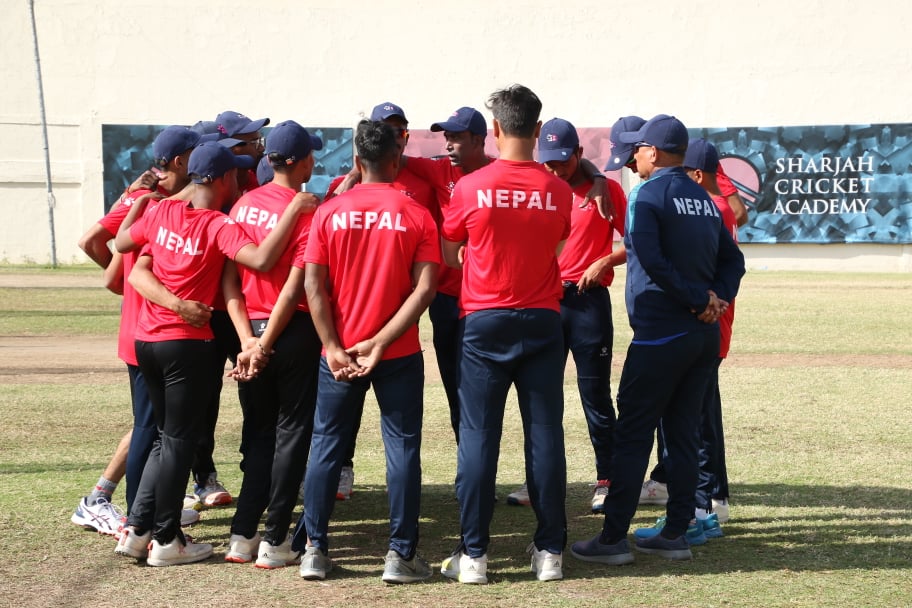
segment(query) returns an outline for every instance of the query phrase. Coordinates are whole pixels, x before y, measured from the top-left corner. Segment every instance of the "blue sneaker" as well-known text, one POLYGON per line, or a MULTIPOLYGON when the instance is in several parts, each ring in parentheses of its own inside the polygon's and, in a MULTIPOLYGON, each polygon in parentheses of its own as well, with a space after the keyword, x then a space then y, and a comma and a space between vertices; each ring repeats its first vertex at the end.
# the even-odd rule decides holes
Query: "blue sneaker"
POLYGON ((704 534, 707 539, 719 538, 723 536, 723 532, 717 516, 714 512, 703 519, 697 519, 697 523, 701 526, 704 534))
POLYGON ((674 539, 667 539, 660 534, 647 538, 638 538, 635 545, 637 550, 644 553, 656 554, 664 558, 672 560, 686 560, 692 558, 692 553, 687 539, 682 535, 674 539))
MULTIPOLYGON (((685 535, 685 539, 690 546, 699 546, 707 543, 708 539, 700 520, 694 520, 689 526, 685 535)), ((658 535, 664 527, 666 522, 666 517, 663 516, 657 519, 656 523, 653 527, 636 529, 634 533, 635 538, 640 539, 646 539, 654 537, 658 535)), ((721 528, 719 531, 721 537, 721 528)), ((717 528, 719 523, 716 523, 717 528)))
POLYGON ((627 539, 623 539, 614 544, 605 544, 600 542, 598 534, 588 541, 576 541, 571 547, 571 554, 577 559, 582 561, 600 563, 610 565, 622 565, 630 563, 634 561, 634 557, 630 551, 627 539))

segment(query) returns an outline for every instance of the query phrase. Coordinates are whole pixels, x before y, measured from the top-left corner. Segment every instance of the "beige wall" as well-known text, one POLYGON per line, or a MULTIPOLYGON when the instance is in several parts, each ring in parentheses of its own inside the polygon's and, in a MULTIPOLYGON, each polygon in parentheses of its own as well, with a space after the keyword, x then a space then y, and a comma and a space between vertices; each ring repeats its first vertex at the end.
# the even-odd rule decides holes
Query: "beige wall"
MULTIPOLYGON (((900 0, 864 3, 846 0, 662 1, 641 4, 616 2, 365 0, 343 2, 275 0, 267 4, 235 0, 204 2, 128 0, 35 0, 50 141, 51 165, 57 202, 54 214, 59 262, 84 261, 74 242, 102 213, 101 125, 105 123, 189 124, 227 109, 327 126, 351 126, 358 116, 380 100, 391 99, 406 107, 413 125, 429 125, 463 104, 481 108, 490 91, 517 81, 532 87, 544 101, 543 117, 562 115, 580 126, 609 126, 619 115, 673 113, 690 126, 849 124, 910 121, 912 47, 907 41, 912 5, 900 0)), ((35 67, 27 0, 7 0, 0 22, 4 58, 0 65, 0 209, 6 221, 0 223, 0 261, 50 261, 50 239, 35 67)), ((839 245, 817 246, 756 245, 745 247, 750 267, 911 271, 909 246, 839 245)))

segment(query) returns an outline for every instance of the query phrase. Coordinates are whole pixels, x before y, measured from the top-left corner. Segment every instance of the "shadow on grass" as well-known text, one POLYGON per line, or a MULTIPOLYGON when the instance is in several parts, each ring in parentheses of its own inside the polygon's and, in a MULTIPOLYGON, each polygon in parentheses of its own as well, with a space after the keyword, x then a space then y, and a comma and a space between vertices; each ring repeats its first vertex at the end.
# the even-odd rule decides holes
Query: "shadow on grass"
MULTIPOLYGON (((567 487, 568 545, 563 566, 566 578, 621 576, 709 575, 729 572, 866 570, 907 569, 912 555, 912 490, 880 487, 844 488, 829 486, 794 486, 781 484, 732 486, 732 520, 723 526, 725 536, 693 549, 694 559, 687 562, 670 562, 655 556, 636 553, 633 565, 620 568, 580 562, 570 556, 568 544, 598 534, 603 518, 588 511, 592 487, 577 482, 567 487)), ((330 526, 330 554, 335 564, 331 579, 375 577, 382 571, 389 533, 387 497, 384 487, 356 485, 353 500, 336 503, 330 526)), ((489 571, 490 582, 524 582, 530 579, 527 549, 537 523, 532 508, 507 506, 502 498, 514 488, 497 487, 501 498, 496 507, 490 530, 489 571)), ((457 547, 460 520, 453 486, 427 485, 423 487, 420 554, 429 561, 439 581, 440 562, 457 547)), ((233 508, 208 510, 199 526, 204 537, 207 526, 229 526, 233 508)), ((664 512, 662 507, 642 507, 631 524, 631 530, 650 525, 664 512)))

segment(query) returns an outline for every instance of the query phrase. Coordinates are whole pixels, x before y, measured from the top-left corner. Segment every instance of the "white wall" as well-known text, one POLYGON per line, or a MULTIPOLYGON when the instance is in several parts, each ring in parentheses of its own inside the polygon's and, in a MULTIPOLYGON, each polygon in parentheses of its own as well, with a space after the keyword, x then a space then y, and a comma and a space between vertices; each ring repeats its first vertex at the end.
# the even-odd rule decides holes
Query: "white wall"
MULTIPOLYGON (((326 126, 349 126, 375 103, 389 98, 407 108, 412 125, 429 125, 462 104, 481 108, 489 92, 517 81, 531 87, 544 101, 543 117, 562 115, 581 127, 610 125, 619 115, 673 113, 690 126, 845 124, 910 121, 912 49, 907 31, 912 5, 902 0, 862 3, 848 0, 656 1, 650 3, 521 1, 350 0, 346 2, 275 0, 268 4, 236 0, 190 3, 176 0, 34 0, 49 127, 51 163, 57 206, 54 214, 59 262, 84 261, 74 242, 102 213, 101 125, 105 123, 191 124, 230 108, 254 117, 288 118, 326 126)), ((0 28, 4 59, 0 64, 0 213, 0 261, 50 261, 50 242, 36 78, 27 0, 5 0, 0 28)), ((909 246, 755 246, 746 247, 750 265, 756 255, 767 268, 843 264, 849 270, 910 271, 909 246)))

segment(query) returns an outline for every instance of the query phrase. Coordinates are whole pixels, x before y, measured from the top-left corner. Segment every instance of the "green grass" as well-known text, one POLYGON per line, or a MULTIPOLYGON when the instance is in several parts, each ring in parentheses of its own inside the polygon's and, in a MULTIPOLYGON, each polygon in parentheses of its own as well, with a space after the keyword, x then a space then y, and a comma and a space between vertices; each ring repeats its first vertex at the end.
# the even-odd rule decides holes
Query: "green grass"
MULTIPOLYGON (((216 597, 221 606, 429 606, 903 606, 912 604, 912 362, 909 304, 912 299, 912 276, 766 272, 748 274, 738 304, 732 358, 720 368, 732 499, 732 521, 724 526, 725 537, 694 549, 695 560, 676 564, 639 553, 631 566, 612 568, 579 562, 566 555, 564 581, 545 584, 533 580, 524 551, 535 528, 532 511, 498 504, 492 524, 489 586, 462 586, 436 575, 426 584, 389 588, 379 580, 388 531, 383 455, 376 405, 369 399, 358 444, 354 499, 336 506, 331 527, 332 552, 338 568, 324 584, 302 582, 294 568, 270 571, 222 563, 219 557, 197 565, 165 569, 143 567, 113 555, 113 541, 71 526, 68 519, 80 496, 90 490, 131 419, 126 373, 70 374, 61 382, 29 383, 25 373, 0 375, 0 523, 3 534, 3 557, 0 561, 0 606, 199 606, 216 597)), ((82 360, 81 338, 116 332, 117 299, 96 287, 41 288, 35 283, 58 277, 98 281, 98 271, 0 269, 0 280, 20 275, 22 286, 0 287, 0 353, 17 356, 3 341, 7 336, 54 335, 70 341, 80 370, 93 362, 82 360)), ((459 513, 454 496, 455 452, 443 390, 429 365, 425 397, 421 553, 436 567, 456 544, 459 513)), ((569 481, 567 511, 570 542, 596 534, 602 521, 588 512, 594 465, 571 369, 567 371, 565 422, 569 481)), ((237 449, 241 420, 234 386, 225 384, 215 455, 222 481, 235 492, 240 484, 237 449)), ((515 404, 508 407, 497 488, 502 498, 522 481, 521 433, 515 404)), ((207 510, 191 533, 224 553, 233 508, 207 510)), ((615 386, 628 337, 620 283, 611 288, 616 316, 615 386)), ((633 526, 649 525, 662 511, 659 507, 640 508, 633 526)), ((425 341, 430 323, 422 321, 425 341)))

